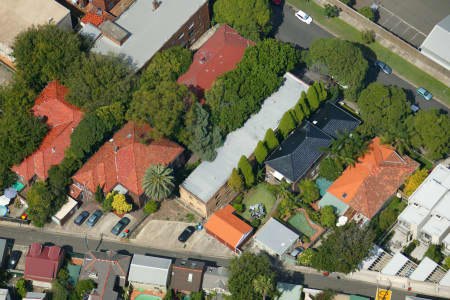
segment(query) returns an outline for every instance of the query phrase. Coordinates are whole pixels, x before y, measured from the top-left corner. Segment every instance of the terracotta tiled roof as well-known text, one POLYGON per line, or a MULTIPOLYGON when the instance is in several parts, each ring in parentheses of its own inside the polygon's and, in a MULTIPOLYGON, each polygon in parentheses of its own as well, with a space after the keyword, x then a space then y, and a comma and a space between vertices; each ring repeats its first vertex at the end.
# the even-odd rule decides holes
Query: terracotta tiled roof
POLYGON ((83 166, 73 177, 75 181, 82 184, 94 193, 99 184, 105 192, 109 192, 119 183, 135 195, 139 195, 143 194, 142 179, 145 172, 152 164, 162 164, 167 165, 173 162, 184 150, 184 148, 169 140, 165 139, 158 141, 153 141, 147 145, 139 142, 151 128, 148 125, 138 126, 133 122, 129 122, 113 136, 112 142, 106 142, 83 166))
POLYGON ((104 15, 97 15, 96 13, 88 12, 81 20, 82 23, 86 24, 90 23, 95 26, 97 27, 106 19, 102 16, 104 15))
POLYGON ((36 100, 32 110, 35 116, 39 116, 46 117, 46 122, 50 129, 40 146, 33 154, 24 159, 22 163, 12 168, 17 174, 21 176, 27 181, 31 179, 35 174, 42 179, 46 179, 48 175, 48 171, 52 165, 58 164, 64 159, 64 152, 70 144, 70 136, 73 129, 79 124, 84 114, 77 108, 63 99, 69 90, 55 80, 48 84, 36 100))
POLYGON ((219 239, 234 249, 238 247, 240 242, 242 242, 243 238, 247 233, 251 232, 253 228, 232 213, 236 210, 230 205, 228 205, 223 208, 215 212, 209 219, 205 225, 205 229, 211 234, 219 239))
POLYGON ((252 41, 247 40, 238 34, 237 32, 227 25, 222 25, 214 34, 195 54, 191 65, 188 71, 179 78, 178 82, 188 86, 192 86, 199 90, 209 90, 217 77, 223 73, 234 69, 243 56, 246 48, 256 43, 252 41))
POLYGON ((369 152, 359 159, 359 161, 354 167, 350 166, 346 168, 342 175, 329 187, 327 191, 357 211, 370 219, 376 214, 383 205, 396 191, 401 186, 404 181, 419 165, 419 164, 407 156, 401 156, 390 146, 382 145, 378 137, 373 140, 369 146, 369 152))

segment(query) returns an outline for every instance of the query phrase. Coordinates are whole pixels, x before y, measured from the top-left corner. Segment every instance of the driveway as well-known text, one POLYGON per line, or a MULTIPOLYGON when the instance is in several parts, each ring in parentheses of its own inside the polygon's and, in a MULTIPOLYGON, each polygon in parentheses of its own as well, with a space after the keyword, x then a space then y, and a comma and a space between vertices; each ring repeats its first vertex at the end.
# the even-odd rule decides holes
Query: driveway
POLYGON ((187 226, 196 224, 171 221, 149 220, 142 229, 136 236, 136 241, 140 243, 144 243, 150 247, 152 247, 174 251, 182 251, 200 253, 203 255, 208 256, 227 258, 233 257, 233 253, 230 249, 208 234, 207 234, 205 230, 197 231, 190 237, 186 243, 182 243, 178 241, 178 237, 187 226))

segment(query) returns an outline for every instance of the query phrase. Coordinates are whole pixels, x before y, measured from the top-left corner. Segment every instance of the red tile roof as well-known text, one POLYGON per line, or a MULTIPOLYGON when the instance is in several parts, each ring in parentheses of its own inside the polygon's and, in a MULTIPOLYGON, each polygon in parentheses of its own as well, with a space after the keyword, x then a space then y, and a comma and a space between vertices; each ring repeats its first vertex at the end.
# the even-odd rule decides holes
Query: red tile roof
POLYGON ((100 16, 95 13, 89 12, 81 19, 81 20, 82 23, 86 24, 90 23, 95 26, 97 27, 106 20, 105 19, 103 15, 100 16))
POLYGON ((239 247, 246 237, 254 229, 232 213, 236 210, 230 205, 228 205, 223 208, 215 212, 209 219, 205 225, 205 229, 206 229, 208 233, 214 236, 233 250, 239 247))
POLYGON ((355 210, 370 219, 378 212, 383 205, 397 190, 402 185, 404 181, 419 165, 418 163, 407 156, 401 156, 390 146, 381 144, 380 140, 378 137, 373 140, 369 146, 369 152, 359 159, 359 161, 354 167, 350 166, 346 168, 342 175, 329 187, 327 191, 345 203, 349 205, 355 210))
POLYGON ((26 279, 42 281, 46 282, 50 282, 56 278, 58 271, 63 259, 64 255, 64 250, 57 246, 44 246, 41 244, 36 242, 31 245, 27 254, 25 258, 25 263, 24 278, 26 279))
POLYGON ((142 179, 145 172, 152 164, 162 164, 167 165, 173 162, 184 150, 184 148, 166 138, 159 141, 153 141, 147 145, 140 142, 144 137, 146 133, 152 128, 148 125, 138 126, 134 122, 129 122, 113 136, 112 142, 106 142, 76 173, 72 178, 77 182, 87 187, 93 194, 99 184, 105 192, 109 192, 119 183, 135 195, 139 195, 143 194, 142 179))
POLYGON ((235 68, 237 64, 242 58, 246 49, 250 46, 256 44, 252 41, 247 40, 238 34, 237 32, 227 25, 222 25, 206 43, 194 54, 193 62, 188 71, 179 78, 177 82, 194 87, 198 90, 209 90, 216 79, 220 75, 235 68))
POLYGON ((83 112, 63 99, 68 92, 67 88, 60 84, 55 80, 48 84, 36 100, 32 110, 35 116, 42 116, 47 118, 46 122, 50 129, 39 148, 18 165, 11 168, 26 181, 30 180, 35 174, 41 179, 46 179, 48 175, 48 171, 52 165, 58 164, 64 159, 64 152, 70 144, 70 136, 73 130, 79 123, 83 116, 83 112))

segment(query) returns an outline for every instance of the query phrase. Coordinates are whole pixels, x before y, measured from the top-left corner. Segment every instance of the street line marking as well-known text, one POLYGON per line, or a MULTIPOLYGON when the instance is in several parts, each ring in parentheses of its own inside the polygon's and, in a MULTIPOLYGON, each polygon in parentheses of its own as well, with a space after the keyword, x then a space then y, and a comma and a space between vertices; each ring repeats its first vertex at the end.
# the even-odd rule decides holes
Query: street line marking
POLYGON ((386 8, 381 4, 380 3, 379 8, 381 8, 394 15, 399 19, 401 20, 406 24, 415 30, 419 33, 425 36, 426 38, 426 34, 421 31, 414 26, 405 21, 400 17, 386 8))

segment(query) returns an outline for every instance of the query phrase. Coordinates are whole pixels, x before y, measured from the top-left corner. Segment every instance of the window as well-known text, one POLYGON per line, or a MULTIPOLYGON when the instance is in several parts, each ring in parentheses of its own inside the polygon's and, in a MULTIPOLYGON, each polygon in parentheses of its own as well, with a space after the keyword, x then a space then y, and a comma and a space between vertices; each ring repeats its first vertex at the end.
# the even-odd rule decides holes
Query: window
POLYGON ((178 39, 182 39, 184 36, 184 31, 178 38, 178 39))
POLYGON ((192 29, 194 27, 195 23, 194 21, 189 25, 188 29, 192 29))
POLYGON ((347 193, 343 193, 342 196, 344 199, 345 197, 346 199, 347 193))
POLYGON ((192 282, 193 278, 193 274, 191 273, 188 274, 188 280, 187 278, 188 282, 192 282))

